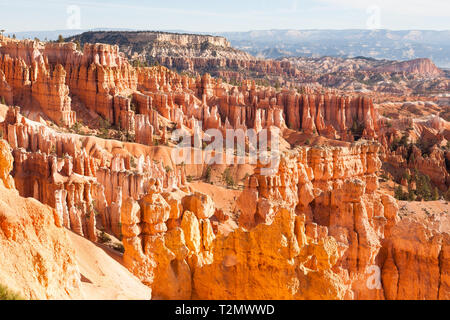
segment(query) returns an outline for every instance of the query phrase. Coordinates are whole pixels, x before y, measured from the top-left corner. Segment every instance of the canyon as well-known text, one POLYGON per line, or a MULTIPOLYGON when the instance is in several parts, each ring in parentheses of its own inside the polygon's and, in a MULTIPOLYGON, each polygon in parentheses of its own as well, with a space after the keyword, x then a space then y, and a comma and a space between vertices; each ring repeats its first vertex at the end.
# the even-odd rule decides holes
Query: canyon
MULTIPOLYGON (((306 68, 300 60, 281 61, 257 59, 233 48, 225 38, 148 32, 102 32, 81 34, 64 43, 0 38, 0 159, 1 177, 0 220, 1 282, 30 299, 201 299, 394 300, 450 299, 450 229, 448 209, 450 178, 450 124, 447 115, 449 103, 437 96, 419 94, 412 89, 406 94, 384 90, 363 90, 347 85, 326 85, 288 86, 294 76, 306 75, 314 68, 325 77, 332 73, 357 74, 353 62, 324 59, 306 68), (255 163, 240 163, 238 158, 248 156, 253 146, 249 138, 240 145, 215 150, 218 158, 231 154, 232 163, 178 162, 173 152, 180 149, 180 132, 189 137, 186 149, 205 157, 211 152, 207 144, 195 144, 199 137, 211 143, 213 131, 225 136, 231 129, 260 137, 267 132, 269 142, 279 141, 279 150, 265 148, 257 152, 278 159, 275 168, 258 158, 255 163), (223 76, 226 71, 204 73, 210 66, 244 68, 238 84, 223 76), (251 73, 280 77, 281 86, 262 85, 251 73), (411 201, 397 201, 394 188, 408 189, 411 201), (436 193, 437 199, 423 192, 423 182, 436 193), (136 56, 134 44, 148 44, 136 56), (151 56, 161 65, 144 66, 151 56), (98 275, 107 272, 106 280, 98 275)), ((447 77, 429 61, 422 60, 408 63, 365 62, 364 71, 371 76, 402 73, 410 82, 436 81, 438 90, 449 90, 447 77)))
MULTIPOLYGON (((400 62, 392 60, 367 58, 361 55, 351 58, 336 54, 319 58, 296 54, 282 55, 273 59, 264 59, 257 55, 253 56, 245 51, 259 44, 249 43, 240 50, 233 47, 224 37, 182 33, 181 34, 145 31, 93 31, 70 37, 66 41, 73 41, 82 46, 86 43, 94 43, 98 42, 119 45, 120 50, 136 65, 148 66, 161 65, 176 71, 193 75, 208 73, 215 77, 239 83, 252 78, 262 85, 283 86, 303 90, 303 88, 313 86, 317 89, 326 88, 334 88, 345 91, 372 91, 403 96, 424 93, 445 93, 449 91, 449 73, 440 69, 429 59, 419 58, 400 62)), ((298 34, 300 36, 315 33, 311 31, 298 34)), ((234 43, 241 44, 239 37, 234 39, 234 43)), ((367 53, 370 57, 376 49, 367 53)), ((293 37, 298 33, 293 32, 293 37)), ((324 40, 320 38, 316 42, 324 40)))

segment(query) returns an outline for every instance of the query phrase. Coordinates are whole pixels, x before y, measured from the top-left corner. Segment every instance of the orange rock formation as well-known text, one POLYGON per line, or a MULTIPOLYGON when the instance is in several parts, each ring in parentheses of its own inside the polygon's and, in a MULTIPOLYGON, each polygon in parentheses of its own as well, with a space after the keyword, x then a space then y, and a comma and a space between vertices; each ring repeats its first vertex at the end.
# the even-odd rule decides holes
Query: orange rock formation
POLYGON ((81 296, 81 285, 79 272, 76 263, 73 259, 73 249, 65 231, 62 227, 62 222, 55 210, 43 205, 35 200, 22 198, 14 188, 14 181, 9 174, 13 166, 13 159, 8 143, 0 139, 0 171, 1 177, 0 188, 1 192, 0 209, 0 282, 11 289, 20 293, 23 297, 31 299, 75 299, 81 296))
MULTIPOLYGON (((440 148, 432 148, 428 157, 412 146, 413 162, 405 147, 390 148, 401 131, 412 126, 411 140, 425 139, 439 146, 449 141, 447 122, 438 116, 418 121, 403 119, 392 121, 379 114, 372 96, 326 90, 322 92, 307 90, 303 93, 292 90, 258 86, 254 81, 243 81, 240 86, 233 86, 207 75, 192 77, 178 74, 163 67, 143 68, 132 66, 115 45, 86 44, 81 52, 74 43, 44 43, 3 38, 0 44, 0 94, 9 106, 0 125, 0 132, 6 141, 0 141, 0 180, 6 197, 1 199, 0 224, 4 257, 26 257, 20 279, 12 279, 16 267, 1 268, 0 279, 30 298, 73 298, 80 294, 80 279, 64 227, 94 242, 98 241, 99 230, 112 234, 124 243, 123 265, 152 290, 153 297, 163 299, 449 299, 449 245, 448 220, 422 220, 400 215, 397 200, 379 190, 378 176, 383 162, 399 169, 419 168, 444 192, 450 184, 446 161, 450 156, 440 148), (246 167, 245 188, 235 200, 233 212, 225 212, 211 196, 193 190, 188 172, 202 178, 207 170, 207 165, 176 165, 171 153, 174 143, 171 137, 176 128, 194 135, 203 136, 207 129, 232 129, 279 130, 283 144, 280 166, 267 175, 261 174, 266 168, 260 163, 246 167), (80 119, 98 121, 101 117, 111 126, 100 129, 120 131, 134 137, 134 143, 66 132, 80 119), (25 290, 23 284, 28 281, 30 288, 25 290), (57 128, 48 119, 65 129, 57 128)), ((255 70, 265 72, 290 72, 286 62, 258 62, 255 70)), ((207 59, 175 62, 194 65, 207 64, 207 59)), ((238 67, 242 61, 218 61, 238 67)), ((185 38, 169 39, 183 45, 185 38)), ((89 122, 87 130, 99 129, 89 122)))

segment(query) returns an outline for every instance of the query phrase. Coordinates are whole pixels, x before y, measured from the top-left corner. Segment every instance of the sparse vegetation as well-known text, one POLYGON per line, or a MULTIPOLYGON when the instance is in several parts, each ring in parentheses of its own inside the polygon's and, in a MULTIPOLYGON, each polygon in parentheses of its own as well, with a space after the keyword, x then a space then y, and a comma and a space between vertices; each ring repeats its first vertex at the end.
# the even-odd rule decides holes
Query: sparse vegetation
POLYGON ((432 188, 431 185, 429 176, 421 174, 416 169, 416 173, 414 175, 414 179, 416 183, 416 194, 418 198, 418 200, 422 200, 429 201, 433 200, 432 188))
POLYGON ((114 245, 113 243, 113 249, 122 253, 126 252, 125 251, 124 247, 122 243, 117 244, 116 242, 114 245))
MULTIPOLYGON (((113 240, 113 239, 110 235, 103 231, 99 231, 101 232, 98 235, 98 242, 102 244, 104 244, 113 249, 119 252, 124 253, 125 250, 123 244, 121 243, 117 243, 117 241, 113 240)), ((121 227, 121 225, 119 222, 119 226, 121 227)))
POLYGON ((149 65, 147 61, 142 61, 138 59, 136 59, 131 62, 132 66, 136 68, 141 67, 149 67, 149 65))
POLYGON ((81 134, 81 129, 83 125, 81 121, 77 121, 71 128, 71 131, 77 134, 81 134))
POLYGON ((211 184, 211 179, 212 167, 210 166, 208 166, 206 170, 205 177, 205 182, 211 184))
POLYGON ((137 109, 137 108, 136 104, 132 101, 130 103, 130 109, 134 112, 136 113, 137 109))
POLYGON ((394 195, 396 199, 403 201, 434 201, 439 200, 440 196, 439 191, 437 187, 433 187, 431 181, 430 177, 421 173, 416 169, 414 173, 410 176, 405 176, 405 178, 408 182, 408 192, 404 192, 402 187, 398 186, 395 190, 394 195), (415 186, 414 190, 412 186, 414 182, 415 186))
POLYGON ((420 149, 423 157, 428 157, 431 152, 431 151, 433 144, 429 142, 424 140, 421 140, 416 143, 416 147, 420 149))
POLYGON ((134 156, 131 156, 130 159, 130 164, 131 168, 136 168, 137 166, 136 160, 134 156))
POLYGON ((392 144, 390 145, 391 151, 396 151, 399 147, 404 146, 402 147, 408 148, 408 139, 409 139, 408 135, 404 135, 400 138, 394 138, 394 140, 392 144))
POLYGON ((390 180, 389 176, 387 174, 383 172, 380 176, 381 177, 379 178, 385 182, 390 180))
POLYGON ((281 88, 281 86, 278 80, 277 80, 274 85, 275 88, 278 92, 281 88))
POLYGON ((77 40, 74 41, 74 42, 76 45, 76 50, 81 51, 81 45, 79 41, 77 40))
POLYGON ((128 130, 125 135, 126 141, 132 143, 136 142, 135 141, 135 135, 130 133, 128 130))
POLYGON ((226 168, 222 174, 222 178, 223 182, 228 186, 226 187, 233 187, 235 186, 235 182, 230 171, 230 168, 226 168))
POLYGON ((436 201, 440 199, 440 196, 439 191, 437 187, 435 187, 433 191, 432 197, 433 201, 436 201))
POLYGON ((404 201, 408 200, 408 194, 403 191, 403 187, 400 185, 399 185, 395 188, 394 195, 394 196, 397 200, 404 201))
POLYGON ((450 201, 450 189, 449 189, 444 196, 444 197, 446 201, 450 201))
POLYGON ((362 136, 365 128, 365 126, 364 124, 360 122, 355 118, 352 125, 351 130, 352 135, 358 138, 362 136))
POLYGON ((208 41, 204 41, 201 45, 201 51, 205 51, 212 48, 214 46, 208 41))
POLYGON ((24 300, 24 298, 22 297, 17 293, 9 289, 8 287, 1 284, 0 285, 0 300, 24 300))
POLYGON ((109 137, 109 130, 111 129, 111 125, 109 121, 103 118, 100 118, 99 121, 99 128, 100 132, 97 136, 104 139, 108 139, 109 137))
POLYGON ((103 231, 101 231, 98 236, 98 239, 99 243, 107 243, 111 241, 112 240, 110 236, 106 233, 103 231))
POLYGON ((240 87, 242 84, 242 82, 241 82, 236 79, 231 79, 229 82, 229 84, 234 85, 232 86, 240 87))

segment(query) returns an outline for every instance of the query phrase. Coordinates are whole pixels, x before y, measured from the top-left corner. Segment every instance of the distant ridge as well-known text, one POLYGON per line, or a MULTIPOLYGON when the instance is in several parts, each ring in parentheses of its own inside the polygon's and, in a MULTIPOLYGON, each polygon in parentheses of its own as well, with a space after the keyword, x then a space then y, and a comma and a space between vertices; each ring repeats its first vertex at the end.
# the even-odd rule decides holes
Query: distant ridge
POLYGON ((215 33, 227 38, 235 48, 243 50, 255 56, 267 58, 279 58, 292 56, 305 57, 316 57, 327 56, 349 58, 361 56, 382 59, 402 61, 420 58, 428 58, 432 60, 440 67, 450 68, 450 30, 435 31, 431 30, 373 30, 363 29, 329 30, 313 29, 309 30, 259 30, 243 32, 229 32, 215 33))
POLYGON ((59 35, 61 35, 65 38, 69 37, 86 32, 93 31, 91 32, 104 31, 132 31, 132 29, 110 28, 98 28, 94 29, 68 29, 58 30, 40 31, 36 31, 10 32, 7 30, 4 35, 10 36, 15 35, 17 39, 32 39, 37 38, 41 40, 45 40, 52 41, 57 40, 59 35))
MULTIPOLYGON (((242 32, 221 32, 215 33, 178 30, 163 30, 154 32, 179 34, 184 35, 205 35, 225 37, 235 49, 239 49, 257 57, 267 58, 300 57, 320 57, 325 56, 349 58, 360 57, 405 61, 420 58, 429 58, 440 68, 450 68, 450 30, 435 31, 431 30, 378 30, 356 29, 334 30, 317 29, 303 30, 287 30, 257 30, 242 32)), ((6 31, 5 35, 15 34, 18 39, 29 38, 38 38, 42 40, 56 40, 60 34, 65 38, 71 37, 86 32, 106 31, 145 32, 140 30, 113 28, 95 28, 97 29, 12 32, 6 31)))

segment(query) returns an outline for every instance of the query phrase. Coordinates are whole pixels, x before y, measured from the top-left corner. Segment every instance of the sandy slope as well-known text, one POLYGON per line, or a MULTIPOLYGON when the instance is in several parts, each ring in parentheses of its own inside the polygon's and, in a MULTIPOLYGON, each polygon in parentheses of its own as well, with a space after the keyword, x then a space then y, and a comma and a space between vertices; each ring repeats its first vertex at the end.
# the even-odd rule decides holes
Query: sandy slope
POLYGON ((442 233, 450 233, 450 205, 448 201, 440 200, 441 201, 421 202, 413 202, 399 201, 399 216, 402 218, 409 217, 426 224, 429 228, 437 230, 442 233))
POLYGON ((151 299, 151 289, 142 284, 140 281, 118 262, 121 258, 120 254, 113 252, 109 252, 107 248, 103 249, 91 242, 77 235, 70 231, 68 233, 73 245, 72 247, 75 251, 75 258, 81 274, 82 290, 86 299, 91 300, 146 300, 151 299))

